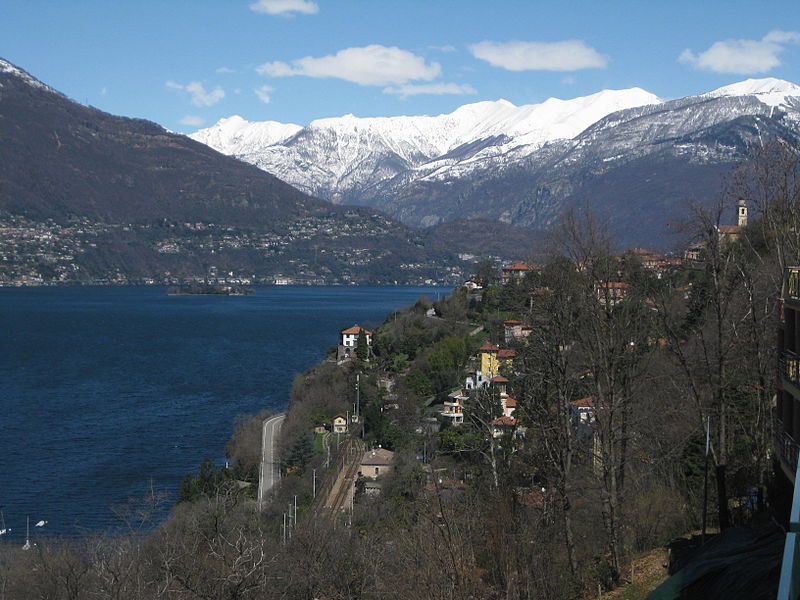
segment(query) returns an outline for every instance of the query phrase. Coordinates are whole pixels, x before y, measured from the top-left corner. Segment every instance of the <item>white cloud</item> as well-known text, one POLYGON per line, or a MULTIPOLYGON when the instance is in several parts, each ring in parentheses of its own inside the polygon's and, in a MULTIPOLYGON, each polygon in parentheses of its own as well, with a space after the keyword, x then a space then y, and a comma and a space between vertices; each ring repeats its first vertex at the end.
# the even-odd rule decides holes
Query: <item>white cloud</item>
POLYGON ((169 80, 164 83, 168 88, 188 92, 191 97, 191 103, 196 106, 201 107, 205 107, 212 106, 225 97, 225 91, 219 86, 208 92, 200 81, 195 81, 191 82, 187 85, 183 85, 169 80))
POLYGON ((216 69, 215 72, 221 74, 228 74, 235 73, 235 70, 224 66, 216 69))
POLYGON ((441 67, 437 62, 427 63, 424 58, 403 49, 378 45, 343 49, 335 54, 321 57, 306 57, 294 60, 290 64, 280 61, 263 64, 256 69, 259 73, 273 77, 279 77, 301 75, 318 78, 337 78, 363 85, 398 85, 414 80, 432 80, 441 74, 441 67))
POLYGON ((108 94, 108 89, 105 87, 103 87, 100 92, 100 94, 104 96, 108 94))
POLYGON ((606 68, 608 61, 607 57, 601 54, 581 40, 567 40, 556 42, 527 42, 523 41, 499 42, 485 41, 468 46, 474 57, 485 61, 494 66, 513 71, 534 70, 561 71, 571 71, 588 68, 606 68))
POLYGON ((276 62, 265 63, 257 67, 256 70, 260 74, 272 77, 281 77, 301 74, 303 73, 296 72, 291 66, 284 62, 280 61, 274 61, 276 62))
POLYGON ((570 75, 564 77, 561 81, 562 84, 569 85, 574 85, 577 81, 575 77, 570 75))
POLYGON ((444 52, 453 52, 457 49, 455 47, 451 45, 447 45, 437 46, 433 45, 435 46, 429 46, 430 49, 439 51, 444 52))
POLYGON ((263 85, 253 91, 262 103, 268 104, 270 102, 271 98, 269 94, 273 91, 273 88, 267 85, 263 85))
POLYGON ((714 72, 747 75, 767 72, 781 64, 779 55, 785 48, 785 44, 800 44, 800 32, 775 30, 770 32, 760 40, 749 40, 739 39, 719 41, 706 50, 697 54, 687 48, 678 56, 678 62, 690 65, 697 69, 714 72))
POLYGON ((256 12, 272 15, 292 16, 296 13, 307 14, 315 14, 320 10, 316 2, 305 0, 259 0, 249 5, 250 9, 256 12))
POLYGON ((191 126, 195 127, 199 127, 205 124, 205 119, 199 116, 187 115, 178 122, 183 125, 191 126))
POLYGON ((382 91, 387 94, 394 94, 398 95, 402 98, 406 98, 410 96, 422 94, 440 95, 449 94, 460 95, 477 94, 476 90, 470 84, 442 83, 432 83, 430 84, 408 84, 397 87, 387 87, 382 91))

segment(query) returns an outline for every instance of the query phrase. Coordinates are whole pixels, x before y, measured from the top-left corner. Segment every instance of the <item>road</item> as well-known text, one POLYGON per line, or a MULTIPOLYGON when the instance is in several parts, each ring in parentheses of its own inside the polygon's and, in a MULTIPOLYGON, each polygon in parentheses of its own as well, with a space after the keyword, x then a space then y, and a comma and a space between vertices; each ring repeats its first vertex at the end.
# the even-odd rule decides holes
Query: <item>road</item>
POLYGON ((264 421, 262 429, 262 457, 259 477, 258 496, 258 509, 262 511, 264 504, 264 499, 269 491, 280 478, 279 466, 279 462, 275 452, 277 437, 286 414, 279 414, 264 421))

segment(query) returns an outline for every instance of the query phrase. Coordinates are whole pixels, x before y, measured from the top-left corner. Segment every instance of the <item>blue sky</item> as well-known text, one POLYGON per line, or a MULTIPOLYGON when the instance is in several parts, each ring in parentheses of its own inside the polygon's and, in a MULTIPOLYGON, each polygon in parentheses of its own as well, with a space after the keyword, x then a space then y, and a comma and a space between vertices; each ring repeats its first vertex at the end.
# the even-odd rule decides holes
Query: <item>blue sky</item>
POLYGON ((796 1, 605 1, 351 0, 141 0, 55 2, 51 1, 4 2, 0 24, 0 55, 75 100, 115 114, 149 119, 173 130, 190 132, 236 113, 249 120, 273 120, 304 125, 314 119, 351 113, 361 117, 448 113, 464 103, 504 98, 518 105, 541 102, 550 97, 573 98, 606 89, 640 87, 667 99, 695 94, 748 78, 776 77, 800 84, 800 8, 796 1))

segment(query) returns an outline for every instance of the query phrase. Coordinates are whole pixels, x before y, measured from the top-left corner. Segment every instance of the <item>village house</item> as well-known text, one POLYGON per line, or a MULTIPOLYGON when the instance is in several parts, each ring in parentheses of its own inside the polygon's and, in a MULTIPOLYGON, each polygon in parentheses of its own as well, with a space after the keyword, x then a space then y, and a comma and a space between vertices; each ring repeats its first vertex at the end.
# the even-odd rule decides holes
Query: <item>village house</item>
POLYGON ((491 377, 488 376, 479 371, 469 371, 465 383, 466 390, 474 390, 488 387, 490 383, 491 377))
POLYGON ((595 419, 594 413, 595 407, 594 399, 590 397, 570 401, 570 406, 571 420, 573 425, 582 424, 587 425, 593 423, 595 419))
POLYGON ((502 349, 490 342, 486 342, 479 348, 480 372, 484 375, 490 378, 499 375, 501 370, 510 370, 513 366, 513 361, 516 356, 516 351, 509 349, 502 349))
POLYGON ((379 447, 365 452, 362 458, 359 468, 359 475, 365 478, 374 480, 384 475, 392 470, 392 465, 394 458, 394 452, 379 447))
POLYGON ((490 378, 499 374, 499 363, 497 354, 500 349, 499 347, 487 341, 481 345, 478 351, 480 363, 479 371, 484 375, 490 378))
POLYGON ((517 426, 517 422, 515 418, 504 415, 493 420, 489 423, 492 429, 492 435, 494 438, 498 438, 508 434, 513 434, 517 426))
POLYGON ((629 287, 629 283, 619 282, 595 283, 595 293, 598 300, 601 304, 608 306, 615 306, 624 300, 627 296, 629 287))
POLYGON ((518 320, 510 319, 503 322, 504 330, 504 339, 506 344, 510 343, 513 340, 522 341, 529 337, 532 331, 532 327, 524 324, 518 320))
POLYGON ((348 425, 346 415, 339 414, 334 417, 333 422, 333 433, 338 434, 346 434, 348 430, 348 425))
POLYGON ((464 419, 464 408, 465 404, 468 399, 468 394, 466 390, 459 390, 449 394, 443 404, 443 408, 440 414, 451 425, 456 426, 462 424, 464 419))
POLYGON ((463 287, 469 292, 474 292, 472 291, 483 289, 481 285, 477 282, 471 279, 464 282, 463 287))
POLYGON ((522 262, 518 262, 507 266, 502 267, 502 284, 506 285, 513 282, 521 282, 529 272, 535 269, 532 266, 522 262))
MULTIPOLYGON (((339 360, 356 357, 359 334, 363 333, 366 339, 368 349, 370 349, 372 344, 372 332, 358 325, 354 325, 340 331, 340 335, 337 355, 339 360)), ((369 357, 358 357, 365 359, 369 357)))
POLYGON ((503 416, 512 417, 517 407, 517 401, 513 398, 505 394, 501 396, 500 401, 503 412, 503 416))

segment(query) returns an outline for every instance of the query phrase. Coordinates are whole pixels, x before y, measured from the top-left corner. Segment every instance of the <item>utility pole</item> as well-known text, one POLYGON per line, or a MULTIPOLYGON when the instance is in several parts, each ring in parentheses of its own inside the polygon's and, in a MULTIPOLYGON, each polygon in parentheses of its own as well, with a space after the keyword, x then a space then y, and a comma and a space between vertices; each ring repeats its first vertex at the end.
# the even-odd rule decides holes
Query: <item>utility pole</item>
POLYGON ((360 414, 360 373, 357 373, 355 388, 356 394, 355 419, 358 423, 360 414))
POLYGON ((312 483, 313 497, 315 500, 316 496, 316 469, 312 469, 312 483))

